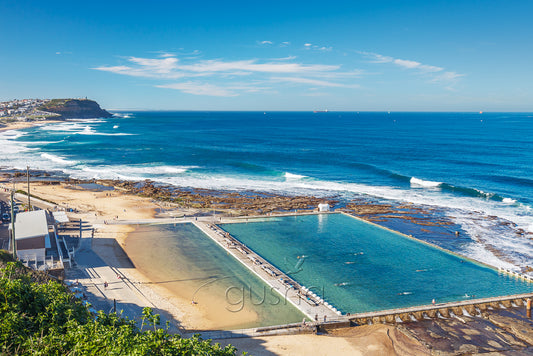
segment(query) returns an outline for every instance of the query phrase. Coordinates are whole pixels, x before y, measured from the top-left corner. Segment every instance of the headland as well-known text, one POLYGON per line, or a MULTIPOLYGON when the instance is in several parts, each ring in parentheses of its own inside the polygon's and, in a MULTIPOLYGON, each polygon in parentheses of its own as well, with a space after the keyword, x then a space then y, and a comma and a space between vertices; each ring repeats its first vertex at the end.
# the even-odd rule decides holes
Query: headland
POLYGON ((114 115, 102 109, 97 102, 87 99, 74 99, 70 98, 68 99, 31 99, 13 100, 4 102, 0 102, 0 131, 26 128, 46 122, 50 123, 62 121, 69 119, 108 118, 114 115))

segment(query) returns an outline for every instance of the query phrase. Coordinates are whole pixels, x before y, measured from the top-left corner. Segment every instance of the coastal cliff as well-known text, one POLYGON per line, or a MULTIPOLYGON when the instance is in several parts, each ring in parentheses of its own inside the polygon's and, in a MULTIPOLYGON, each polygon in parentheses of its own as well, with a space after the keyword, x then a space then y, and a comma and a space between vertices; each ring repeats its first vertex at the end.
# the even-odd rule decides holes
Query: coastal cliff
POLYGON ((98 103, 92 100, 84 99, 53 99, 38 108, 40 110, 58 114, 60 119, 64 119, 79 118, 83 119, 94 118, 106 118, 114 116, 105 110, 101 109, 98 103))

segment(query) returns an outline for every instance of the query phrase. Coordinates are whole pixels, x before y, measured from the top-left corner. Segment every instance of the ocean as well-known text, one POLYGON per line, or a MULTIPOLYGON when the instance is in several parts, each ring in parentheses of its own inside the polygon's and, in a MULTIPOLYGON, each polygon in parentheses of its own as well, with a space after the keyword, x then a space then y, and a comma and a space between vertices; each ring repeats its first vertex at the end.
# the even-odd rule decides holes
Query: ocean
MULTIPOLYGON (((218 189, 268 191, 284 194, 305 194, 317 196, 334 196, 343 203, 355 198, 412 203, 432 207, 451 220, 461 230, 461 241, 446 247, 472 258, 497 266, 518 270, 526 265, 533 266, 533 228, 533 113, 498 113, 312 112, 117 112, 114 118, 71 121, 0 133, 0 167, 5 168, 26 168, 48 170, 78 178, 96 178, 142 180, 147 179, 178 186, 218 189)), ((422 234, 417 237, 431 241, 432 237, 422 234)))

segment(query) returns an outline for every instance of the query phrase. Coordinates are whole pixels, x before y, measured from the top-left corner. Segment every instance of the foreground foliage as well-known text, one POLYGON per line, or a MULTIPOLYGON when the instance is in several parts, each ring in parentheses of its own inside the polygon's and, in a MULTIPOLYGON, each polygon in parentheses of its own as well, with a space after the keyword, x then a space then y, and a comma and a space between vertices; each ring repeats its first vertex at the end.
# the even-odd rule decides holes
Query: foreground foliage
MULTIPOLYGON (((134 321, 123 318, 114 313, 106 314, 101 311, 95 316, 61 284, 49 278, 46 274, 29 270, 17 262, 6 262, 4 268, 0 268, 0 353, 10 355, 132 355, 235 355, 236 349, 232 346, 222 347, 196 336, 192 338, 182 338, 178 335, 171 335, 166 330, 156 327, 159 323, 159 316, 153 314, 150 308, 145 308, 143 315, 143 330, 139 330, 134 321)), ((5 256, 0 256, 0 261, 4 260, 5 256)))

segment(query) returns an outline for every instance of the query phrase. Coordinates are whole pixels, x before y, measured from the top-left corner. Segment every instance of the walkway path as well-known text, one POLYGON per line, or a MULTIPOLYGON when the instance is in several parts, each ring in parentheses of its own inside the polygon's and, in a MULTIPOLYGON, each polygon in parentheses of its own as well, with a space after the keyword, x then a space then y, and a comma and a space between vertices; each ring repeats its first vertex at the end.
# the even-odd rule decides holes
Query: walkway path
MULTIPOLYGON (((115 267, 109 265, 98 256, 92 249, 92 239, 90 234, 84 234, 87 236, 82 237, 78 248, 75 253, 75 259, 76 265, 74 268, 67 270, 67 281, 75 286, 77 281, 80 289, 79 293, 84 294, 90 304, 97 310, 112 311, 115 305, 118 312, 122 311, 122 315, 136 321, 140 327, 142 316, 143 307, 151 307, 155 313, 161 315, 161 325, 165 324, 166 320, 173 321, 171 317, 165 317, 165 313, 160 310, 150 300, 139 287, 139 283, 131 280, 123 268, 115 267)), ((170 331, 178 331, 178 327, 175 323, 171 323, 170 331)))

